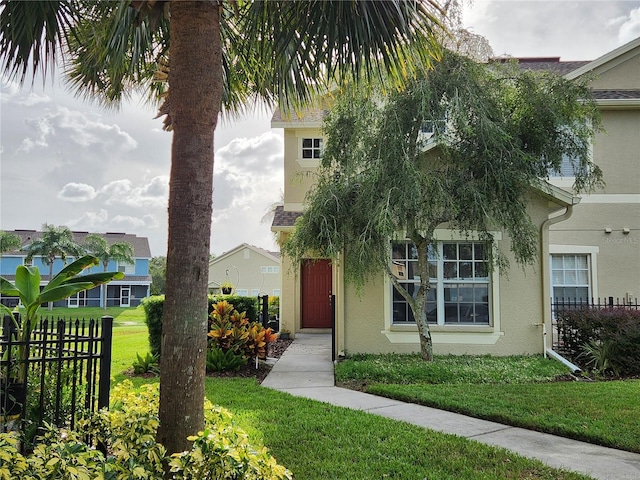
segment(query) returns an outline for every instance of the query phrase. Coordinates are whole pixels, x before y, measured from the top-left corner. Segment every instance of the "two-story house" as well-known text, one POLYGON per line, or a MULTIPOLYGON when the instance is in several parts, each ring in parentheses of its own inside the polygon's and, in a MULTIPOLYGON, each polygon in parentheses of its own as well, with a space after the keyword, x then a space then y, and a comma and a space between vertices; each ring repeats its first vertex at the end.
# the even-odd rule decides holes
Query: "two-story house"
POLYGON ((243 243, 211 260, 209 264, 209 292, 214 293, 220 293, 222 284, 227 282, 233 285, 234 293, 238 295, 256 297, 260 295, 279 296, 281 285, 280 260, 280 252, 271 252, 255 246, 243 243))
MULTIPOLYGON (((540 232, 539 264, 524 270, 513 261, 510 270, 479 276, 447 275, 447 271, 460 272, 472 264, 474 272, 483 270, 482 244, 444 228, 436 232, 439 248, 436 291, 447 291, 450 296, 433 298, 433 315, 430 319, 435 353, 516 354, 541 353, 551 347, 552 315, 552 297, 578 297, 604 295, 635 297, 640 291, 640 72, 640 43, 638 39, 594 61, 562 62, 558 59, 521 60, 522 68, 549 68, 570 78, 591 74, 594 93, 601 108, 605 130, 595 138, 593 149, 594 162, 602 168, 607 185, 604 191, 577 197, 571 191, 571 172, 551 180, 553 187, 549 192, 532 192, 528 212, 540 232)), ((344 282, 340 261, 310 257, 299 265, 292 265, 286 257, 282 257, 281 324, 292 331, 327 331, 333 327, 338 352, 403 352, 420 351, 416 324, 409 317, 407 306, 383 273, 359 292, 344 282)), ((296 220, 302 213, 305 194, 313 183, 313 173, 322 155, 322 117, 327 105, 289 118, 276 111, 272 119, 272 128, 284 128, 284 206, 277 208, 272 227, 282 241, 294 230, 296 220)), ((410 247, 389 244, 390 261, 396 269, 411 273, 414 260, 410 247)), ((494 238, 507 252, 510 239, 504 232, 495 232, 494 238)), ((405 282, 416 282, 409 273, 405 282)))
MULTIPOLYGON (((110 244, 118 242, 127 242, 132 246, 134 254, 134 263, 127 263, 112 261, 107 267, 107 271, 120 271, 125 273, 124 279, 111 281, 106 287, 106 306, 132 307, 139 305, 142 299, 149 296, 151 277, 149 273, 149 262, 151 258, 149 243, 147 238, 125 233, 108 232, 100 235, 110 244)), ((3 253, 0 262, 0 275, 12 281, 15 279, 15 271, 18 266, 25 263, 27 253, 24 248, 28 244, 41 236, 42 232, 34 230, 15 230, 7 232, 17 235, 20 239, 22 247, 17 250, 3 253)), ((103 304, 101 298, 103 289, 97 287, 55 303, 54 306, 67 307, 99 306, 103 304)), ((47 285, 49 279, 49 267, 41 257, 35 256, 32 261, 32 265, 38 267, 41 274, 41 286, 47 285)), ((89 232, 79 232, 73 232, 73 238, 75 243, 82 245, 89 232)), ((56 258, 53 265, 54 275, 64 268, 65 264, 60 258, 56 258)), ((103 271, 103 265, 99 265, 85 271, 85 273, 97 273, 103 271)), ((2 302, 12 306, 18 303, 16 299, 2 297, 2 302)), ((74 258, 68 257, 66 263, 71 262, 74 258)))

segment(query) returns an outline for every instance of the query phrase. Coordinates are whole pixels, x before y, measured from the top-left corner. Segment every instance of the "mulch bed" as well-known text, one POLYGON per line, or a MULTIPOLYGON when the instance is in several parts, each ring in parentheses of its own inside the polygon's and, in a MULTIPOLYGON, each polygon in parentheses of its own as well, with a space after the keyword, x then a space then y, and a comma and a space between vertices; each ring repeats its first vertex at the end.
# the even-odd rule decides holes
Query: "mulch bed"
MULTIPOLYGON (((207 373, 208 377, 233 378, 255 378, 259 385, 266 377, 273 366, 262 361, 259 361, 257 369, 255 362, 250 362, 246 365, 242 367, 237 371, 231 371, 207 373)), ((267 356, 271 358, 279 358, 294 340, 289 339, 280 339, 269 344, 268 349, 267 356)), ((141 374, 133 374, 133 369, 131 368, 124 373, 129 376, 145 377, 150 378, 158 375, 153 373, 141 374)))
MULTIPOLYGON (((256 368, 255 362, 250 362, 236 371, 217 372, 209 373, 206 376, 225 378, 255 378, 258 384, 263 382, 273 366, 261 361, 258 364, 258 368, 256 368)), ((271 358, 279 358, 294 340, 288 339, 287 340, 279 339, 277 341, 269 344, 267 356, 271 358)))

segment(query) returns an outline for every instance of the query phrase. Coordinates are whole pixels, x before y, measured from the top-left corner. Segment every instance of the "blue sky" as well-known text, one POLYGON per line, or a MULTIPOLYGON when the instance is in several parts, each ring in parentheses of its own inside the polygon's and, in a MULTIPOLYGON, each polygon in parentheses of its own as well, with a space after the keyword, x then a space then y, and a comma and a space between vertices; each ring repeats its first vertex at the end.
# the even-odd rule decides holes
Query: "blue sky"
MULTIPOLYGON (((43 223, 66 225, 75 230, 128 232, 149 238, 153 256, 166 253, 167 219, 167 200, 171 134, 161 131, 161 120, 154 120, 154 110, 138 102, 125 103, 118 111, 109 111, 75 98, 64 85, 49 81, 19 88, 15 83, 1 81, 0 97, 0 229, 39 229, 43 223)), ((496 55, 529 56, 560 56, 562 60, 592 60, 640 36, 640 1, 475 1, 464 9, 463 24, 475 33, 487 37, 496 55)), ((268 223, 260 221, 272 203, 279 201, 283 187, 282 157, 283 153, 282 130, 269 128, 270 111, 259 110, 237 119, 224 121, 216 130, 214 180, 214 214, 212 220, 211 252, 220 254, 244 242, 268 249, 276 249, 268 223)))

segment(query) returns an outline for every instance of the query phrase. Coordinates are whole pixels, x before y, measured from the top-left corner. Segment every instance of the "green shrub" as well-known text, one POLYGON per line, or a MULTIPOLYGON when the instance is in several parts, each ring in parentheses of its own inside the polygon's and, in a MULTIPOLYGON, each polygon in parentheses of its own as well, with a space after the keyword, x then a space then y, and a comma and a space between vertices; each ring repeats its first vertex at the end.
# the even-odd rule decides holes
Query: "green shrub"
POLYGON ((557 317, 560 338, 565 354, 581 366, 593 369, 599 373, 611 372, 622 375, 640 375, 640 311, 622 308, 609 308, 595 309, 585 308, 558 312, 557 317))
POLYGON ((279 315, 279 307, 280 303, 279 298, 278 296, 269 296, 268 299, 268 311, 270 318, 274 317, 279 315))
POLYGON ((207 349, 206 364, 206 372, 214 372, 235 371, 247 364, 248 358, 241 353, 237 353, 233 349, 225 351, 220 348, 216 345, 212 345, 207 349))
POLYGON ((235 354, 241 354, 247 359, 266 357, 267 345, 278 338, 269 327, 265 329, 259 322, 250 322, 243 312, 239 313, 229 301, 223 300, 215 305, 209 319, 209 348, 216 348, 225 353, 231 351, 235 354))
MULTIPOLYGON (((145 321, 148 327, 150 352, 159 358, 161 354, 162 322, 165 295, 158 295, 145 298, 142 303, 145 313, 145 321)), ((245 312, 245 316, 251 321, 258 321, 258 307, 257 298, 231 295, 208 295, 208 302, 209 303, 208 312, 209 316, 212 313, 214 305, 223 300, 228 301, 234 305, 239 312, 245 312)))
POLYGON ((161 350, 162 326, 162 322, 164 303, 164 295, 159 295, 146 298, 141 301, 145 312, 145 321, 148 328, 150 352, 154 355, 160 356, 161 350))
POLYGON ((215 305, 222 301, 226 301, 234 306, 235 309, 239 312, 244 312, 247 319, 251 322, 255 322, 259 321, 258 314, 259 307, 257 297, 252 297, 232 295, 209 295, 208 299, 209 301, 209 307, 208 312, 211 316, 215 305))
POLYGON ((159 372, 159 359, 157 355, 154 355, 149 352, 143 357, 136 353, 137 358, 133 365, 133 372, 136 374, 145 374, 149 373, 158 374, 159 372))
POLYGON ((80 425, 78 430, 91 434, 108 448, 109 456, 105 457, 95 446, 84 443, 77 432, 60 430, 52 426, 47 426, 45 433, 39 438, 32 453, 25 456, 19 452, 19 438, 15 432, 0 434, 0 479, 42 480, 47 479, 104 479, 163 478, 163 461, 169 460, 173 479, 177 480, 215 478, 270 480, 292 479, 291 472, 276 462, 264 448, 257 450, 249 444, 247 435, 235 425, 229 412, 205 401, 205 430, 190 439, 194 442, 191 450, 167 458, 164 447, 154 441, 158 424, 158 385, 146 385, 136 392, 130 380, 115 386, 113 393, 114 402, 110 410, 103 409, 90 420, 80 425))

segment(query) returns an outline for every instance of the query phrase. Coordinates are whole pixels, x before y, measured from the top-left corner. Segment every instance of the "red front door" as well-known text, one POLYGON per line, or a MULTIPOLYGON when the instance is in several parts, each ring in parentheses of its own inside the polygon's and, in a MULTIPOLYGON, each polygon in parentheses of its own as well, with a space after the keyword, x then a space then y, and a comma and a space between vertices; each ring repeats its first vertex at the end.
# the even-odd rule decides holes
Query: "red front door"
POLYGON ((302 266, 301 284, 302 298, 302 328, 331 328, 332 326, 330 297, 332 285, 332 277, 331 264, 329 260, 304 260, 302 266))

